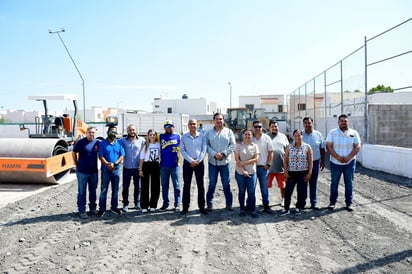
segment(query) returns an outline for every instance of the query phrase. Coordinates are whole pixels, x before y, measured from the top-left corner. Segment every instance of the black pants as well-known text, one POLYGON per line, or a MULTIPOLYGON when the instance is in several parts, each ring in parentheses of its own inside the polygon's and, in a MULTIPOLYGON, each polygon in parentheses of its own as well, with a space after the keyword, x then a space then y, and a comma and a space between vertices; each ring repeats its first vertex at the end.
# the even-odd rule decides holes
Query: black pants
POLYGON ((184 182, 183 191, 183 199, 182 197, 183 210, 188 210, 190 203, 190 194, 191 184, 193 173, 195 173, 196 180, 198 192, 198 206, 201 210, 205 208, 205 200, 204 177, 204 164, 202 160, 197 167, 193 168, 188 161, 184 160, 183 167, 183 178, 184 182))
POLYGON ((133 180, 134 190, 133 197, 135 206, 139 206, 138 205, 140 201, 140 179, 139 172, 138 168, 129 169, 127 168, 123 168, 123 172, 122 177, 123 175, 122 195, 123 205, 128 207, 129 203, 129 189, 131 181, 132 180, 133 180))
POLYGON ((159 163, 155 161, 151 162, 143 162, 142 170, 144 175, 141 179, 141 208, 144 209, 153 208, 157 208, 157 204, 159 199, 160 193, 160 167, 159 163), (151 196, 148 194, 150 189, 151 196), (149 196, 151 197, 149 202, 149 196))
POLYGON ((284 206, 285 210, 289 210, 291 201, 291 199, 294 189, 295 185, 297 185, 297 199, 296 208, 300 209, 304 208, 306 203, 307 189, 307 184, 304 180, 304 178, 307 174, 308 172, 307 170, 305 171, 289 171, 288 174, 289 177, 287 178, 285 192, 285 204, 284 206))

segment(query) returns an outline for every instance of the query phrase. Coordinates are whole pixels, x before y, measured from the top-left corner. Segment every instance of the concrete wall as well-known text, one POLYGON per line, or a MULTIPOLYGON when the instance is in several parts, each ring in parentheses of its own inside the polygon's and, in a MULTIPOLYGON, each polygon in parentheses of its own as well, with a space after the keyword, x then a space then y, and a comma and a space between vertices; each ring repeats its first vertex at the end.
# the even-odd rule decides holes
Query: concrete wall
POLYGON ((412 139, 409 134, 412 130, 412 104, 369 104, 368 111, 369 144, 373 144, 395 146, 399 147, 412 148, 412 139))
POLYGON ((388 173, 407 177, 412 179, 412 171, 411 167, 412 157, 412 149, 389 146, 376 145, 364 144, 359 155, 358 160, 364 167, 371 169, 383 171, 388 173))

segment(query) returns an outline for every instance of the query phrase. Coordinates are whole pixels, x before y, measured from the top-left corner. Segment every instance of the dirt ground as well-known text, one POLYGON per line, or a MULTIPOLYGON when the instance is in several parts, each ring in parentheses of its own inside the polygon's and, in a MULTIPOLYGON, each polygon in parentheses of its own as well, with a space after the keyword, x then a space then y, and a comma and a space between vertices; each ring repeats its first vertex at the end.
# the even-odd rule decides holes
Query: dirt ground
MULTIPOLYGON (((24 199, 10 204, 0 209, 0 273, 223 273, 412 273, 412 180, 366 169, 358 166, 355 177, 354 212, 347 212, 344 208, 343 187, 341 187, 337 207, 334 211, 327 210, 330 179, 330 172, 326 168, 320 175, 318 192, 321 210, 316 212, 308 209, 301 215, 278 216, 280 196, 277 188, 270 189, 271 206, 275 213, 271 215, 260 213, 258 218, 240 217, 237 199, 237 186, 233 176, 231 183, 234 196, 235 211, 231 212, 224 209, 224 197, 220 181, 215 196, 216 210, 208 215, 199 215, 196 203, 196 187, 193 183, 190 213, 185 218, 172 211, 144 214, 134 210, 119 216, 108 213, 102 218, 92 216, 82 221, 76 214, 76 199, 77 185, 76 181, 53 187, 24 199)), ((257 203, 261 204, 259 187, 257 189, 257 203)))

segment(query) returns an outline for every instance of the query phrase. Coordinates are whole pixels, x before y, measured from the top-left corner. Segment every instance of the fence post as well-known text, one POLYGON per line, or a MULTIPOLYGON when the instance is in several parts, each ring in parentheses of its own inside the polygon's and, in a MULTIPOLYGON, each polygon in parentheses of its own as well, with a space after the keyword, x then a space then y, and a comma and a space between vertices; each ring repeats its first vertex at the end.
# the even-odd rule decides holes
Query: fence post
POLYGON ((369 143, 368 136, 369 136, 368 131, 368 112, 367 114, 368 108, 368 104, 367 100, 368 92, 368 76, 367 72, 368 72, 367 53, 367 38, 365 35, 364 40, 364 58, 365 62, 364 75, 365 79, 364 80, 365 87, 364 104, 364 130, 365 134, 364 138, 365 138, 364 142, 367 143, 369 143))

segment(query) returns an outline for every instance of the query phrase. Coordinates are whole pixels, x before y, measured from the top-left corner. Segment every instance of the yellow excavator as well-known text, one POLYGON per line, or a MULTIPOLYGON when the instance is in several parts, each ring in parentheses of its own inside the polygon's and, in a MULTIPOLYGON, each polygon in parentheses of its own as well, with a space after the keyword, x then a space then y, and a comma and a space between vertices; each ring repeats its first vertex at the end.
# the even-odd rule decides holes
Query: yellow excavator
POLYGON ((77 119, 77 95, 47 95, 45 96, 29 96, 29 100, 42 101, 44 108, 44 115, 35 118, 34 124, 35 132, 31 133, 30 129, 26 128, 24 124, 20 124, 20 130, 28 130, 28 138, 2 138, 0 148, 0 182, 15 183, 45 183, 58 184, 70 171, 75 165, 72 155, 71 149, 76 139, 84 135, 87 130, 87 125, 83 122, 77 119), (47 103, 51 100, 69 100, 73 102, 74 108, 74 114, 71 118, 67 113, 60 116, 49 115, 47 103))

